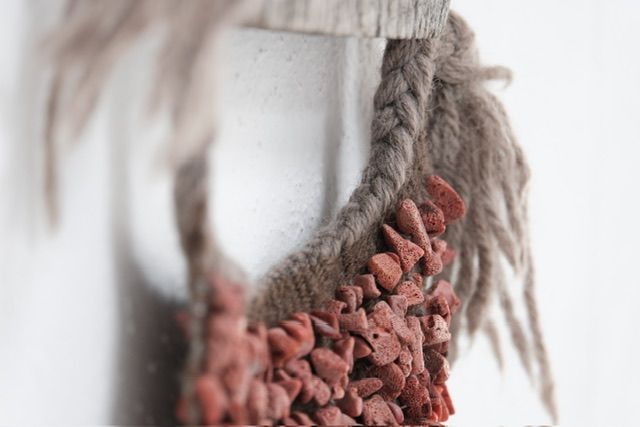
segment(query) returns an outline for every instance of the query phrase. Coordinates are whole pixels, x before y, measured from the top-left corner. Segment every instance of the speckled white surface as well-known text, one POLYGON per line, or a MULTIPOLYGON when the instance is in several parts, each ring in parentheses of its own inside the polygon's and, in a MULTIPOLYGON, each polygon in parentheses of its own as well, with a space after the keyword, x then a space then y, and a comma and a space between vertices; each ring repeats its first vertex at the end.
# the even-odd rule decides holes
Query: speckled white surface
POLYGON ((213 175, 213 212, 214 230, 224 251, 243 266, 254 282, 283 256, 302 244, 344 202, 357 183, 367 155, 371 112, 371 100, 378 80, 377 71, 384 45, 382 41, 317 37, 274 33, 256 30, 234 31, 228 43, 228 65, 222 79, 220 134, 212 153, 213 175))

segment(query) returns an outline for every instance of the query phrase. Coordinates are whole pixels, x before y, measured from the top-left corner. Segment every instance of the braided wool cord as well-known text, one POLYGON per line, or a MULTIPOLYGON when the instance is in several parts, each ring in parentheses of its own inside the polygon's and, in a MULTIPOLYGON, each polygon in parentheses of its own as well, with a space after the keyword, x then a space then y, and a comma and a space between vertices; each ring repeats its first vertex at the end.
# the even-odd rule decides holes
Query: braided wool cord
POLYGON ((361 183, 334 220, 323 229, 300 251, 294 254, 269 274, 264 283, 264 291, 255 301, 249 313, 254 318, 272 323, 297 310, 309 310, 330 297, 340 283, 335 276, 355 274, 353 269, 361 269, 372 250, 352 250, 374 234, 370 231, 378 228, 390 210, 394 208, 401 190, 406 183, 415 158, 414 143, 423 127, 432 78, 435 70, 433 57, 435 49, 431 40, 389 41, 385 52, 382 68, 382 80, 374 99, 375 112, 372 128, 372 142, 370 158, 361 183))
MULTIPOLYGON (((381 69, 381 82, 375 97, 370 158, 359 185, 339 214, 299 251, 291 255, 268 273, 248 315, 272 324, 295 311, 307 311, 317 307, 332 296, 343 280, 361 272, 368 258, 382 246, 377 230, 402 198, 424 199, 424 175, 436 172, 456 188, 469 207, 465 219, 447 230, 446 239, 458 252, 457 261, 439 276, 456 283, 456 291, 463 303, 462 313, 452 323, 452 333, 466 329, 470 335, 483 330, 501 358, 494 319, 490 319, 488 309, 496 295, 523 365, 532 378, 540 378, 540 393, 549 412, 556 417, 551 373, 538 318, 527 223, 526 188, 530 174, 521 149, 516 143, 501 104, 482 86, 485 79, 509 77, 504 69, 479 66, 471 31, 463 20, 452 13, 440 37, 422 40, 389 40, 381 69), (525 279, 522 295, 527 311, 527 329, 514 314, 514 299, 506 282, 502 258, 525 279), (538 363, 536 373, 530 356, 538 363)), ((184 378, 184 394, 187 398, 189 419, 195 424, 201 419, 193 400, 193 379, 204 358, 204 320, 208 289, 203 278, 220 264, 208 223, 207 189, 208 177, 207 150, 213 137, 209 93, 209 49, 215 33, 237 1, 222 1, 118 0, 83 2, 71 0, 66 20, 52 39, 56 62, 47 111, 47 134, 45 139, 47 190, 50 211, 55 213, 55 138, 58 122, 68 121, 72 130, 79 131, 89 118, 111 68, 119 57, 147 29, 159 23, 168 24, 169 34, 159 56, 157 80, 153 90, 154 101, 170 111, 173 120, 172 159, 175 170, 174 196, 177 225, 187 262, 190 293, 190 347, 184 378), (64 94, 72 96, 64 102, 64 94)), ((456 355, 454 339, 450 356, 456 355)))

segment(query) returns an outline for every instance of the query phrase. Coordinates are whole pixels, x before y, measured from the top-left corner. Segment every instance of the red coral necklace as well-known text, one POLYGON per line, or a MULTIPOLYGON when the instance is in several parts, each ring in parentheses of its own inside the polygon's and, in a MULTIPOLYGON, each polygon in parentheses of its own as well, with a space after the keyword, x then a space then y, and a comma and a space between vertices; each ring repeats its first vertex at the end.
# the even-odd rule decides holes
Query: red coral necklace
MULTIPOLYGON (((441 177, 433 175, 426 179, 426 188, 431 199, 418 206, 410 199, 403 200, 397 207, 394 226, 385 223, 381 229, 388 251, 372 255, 366 265, 367 272, 353 278, 352 283, 337 288, 335 298, 326 302, 322 311, 298 312, 268 330, 264 324, 247 325, 243 287, 218 277, 210 278, 211 290, 206 321, 207 354, 196 384, 196 401, 205 424, 214 425, 225 423, 271 425, 389 425, 406 424, 435 425, 448 420, 454 409, 446 384, 449 374, 449 365, 446 358, 450 339, 449 324, 461 304, 448 281, 438 280, 425 290, 426 278, 437 274, 454 259, 456 253, 440 238, 449 224, 461 218, 465 209, 463 200, 441 177)), ((178 406, 178 418, 187 422, 187 405, 184 396, 178 406)))

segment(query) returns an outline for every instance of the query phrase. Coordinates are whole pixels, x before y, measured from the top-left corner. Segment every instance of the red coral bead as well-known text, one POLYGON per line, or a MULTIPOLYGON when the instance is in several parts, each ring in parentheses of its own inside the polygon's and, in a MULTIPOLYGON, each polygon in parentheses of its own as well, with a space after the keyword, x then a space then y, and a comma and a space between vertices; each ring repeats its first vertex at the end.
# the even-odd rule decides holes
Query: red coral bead
POLYGON ((386 243, 390 246, 399 257, 402 270, 405 273, 411 270, 415 264, 424 254, 424 250, 417 245, 410 241, 405 239, 387 224, 383 224, 382 229, 386 243))
POLYGON ((346 414, 352 417, 357 417, 361 415, 363 408, 363 399, 358 394, 357 389, 352 388, 348 388, 343 399, 339 400, 337 403, 341 410, 346 414))
POLYGON ((442 210, 447 224, 451 223, 463 217, 465 213, 465 205, 463 200, 453 188, 443 179, 437 175, 430 175, 426 181, 426 188, 434 203, 442 210))
POLYGON ((379 393, 385 400, 394 400, 399 396, 405 386, 405 376, 401 368, 396 363, 392 363, 382 366, 374 366, 369 369, 368 373, 372 376, 378 378, 383 382, 383 386, 379 393))
POLYGON ((423 275, 430 276, 440 273, 442 269, 442 262, 439 256, 433 252, 428 235, 423 223, 419 210, 413 201, 409 199, 405 199, 400 203, 396 212, 396 218, 398 226, 401 232, 411 235, 412 240, 424 251, 423 260, 423 275))
POLYGON ((383 382, 378 378, 367 378, 353 381, 348 385, 348 389, 354 389, 360 397, 364 398, 368 397, 379 390, 383 387, 383 382))
POLYGON ((381 286, 388 291, 392 291, 399 281, 402 275, 402 270, 398 258, 395 254, 387 252, 374 255, 369 260, 367 265, 369 270, 375 277, 378 283, 381 286))
POLYGON ((441 279, 434 283, 431 287, 428 292, 430 295, 435 296, 442 295, 447 301, 451 313, 454 314, 457 312, 461 304, 460 300, 456 295, 451 284, 447 281, 441 279))
POLYGON ((392 425, 396 425, 396 419, 392 411, 382 397, 377 394, 364 402, 363 409, 363 420, 365 425, 369 426, 392 425))
POLYGON ((323 426, 334 426, 342 424, 342 414, 339 408, 335 407, 329 407, 318 409, 315 413, 314 419, 319 423, 317 424, 323 426))
POLYGON ((420 320, 424 336, 424 345, 430 346, 435 344, 439 344, 450 340, 451 336, 446 321, 441 316, 436 314, 437 315, 428 315, 419 318, 420 320))
POLYGON ((431 237, 438 236, 444 233, 445 229, 446 229, 444 213, 442 211, 437 205, 430 201, 427 201, 419 206, 419 211, 424 225, 427 232, 431 237))
POLYGON ((371 299, 379 297, 381 294, 375 283, 375 277, 371 274, 366 274, 364 275, 360 275, 355 277, 354 281, 354 285, 361 288, 363 292, 363 297, 366 299, 371 299))
POLYGON ((349 368, 348 363, 337 354, 331 350, 326 348, 316 348, 311 353, 311 361, 316 373, 330 386, 338 385, 343 377, 347 375, 349 368))
POLYGON ((421 289, 412 281, 405 281, 396 287, 395 292, 399 295, 403 295, 407 300, 407 304, 410 306, 416 305, 424 302, 424 295, 421 289))

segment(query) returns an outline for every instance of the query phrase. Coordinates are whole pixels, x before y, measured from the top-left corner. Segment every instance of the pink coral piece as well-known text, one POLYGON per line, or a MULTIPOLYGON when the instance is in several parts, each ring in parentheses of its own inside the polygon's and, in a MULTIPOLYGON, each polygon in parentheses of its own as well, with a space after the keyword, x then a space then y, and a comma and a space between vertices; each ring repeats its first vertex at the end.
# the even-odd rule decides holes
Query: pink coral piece
POLYGON ((465 212, 465 205, 463 200, 453 188, 443 179, 437 175, 430 175, 426 181, 426 187, 427 191, 432 198, 434 203, 441 209, 444 215, 446 223, 449 224, 463 217, 465 212))
POLYGON ((401 368, 395 363, 390 363, 383 366, 374 366, 369 369, 368 373, 372 376, 378 378, 382 381, 383 385, 378 394, 386 400, 395 400, 400 394, 405 385, 405 376, 401 368))
POLYGON ((405 317, 409 305, 407 299, 404 295, 389 295, 386 300, 388 304, 392 310, 397 316, 401 317, 405 317))
POLYGON ((353 354, 355 359, 360 359, 366 357, 372 353, 372 349, 368 343, 364 339, 360 337, 355 337, 353 354))
POLYGON ((364 379, 352 381, 347 388, 355 390, 360 397, 364 398, 368 397, 379 390, 383 387, 383 382, 378 378, 366 378, 364 379))
POLYGON ((364 402, 363 409, 363 416, 364 424, 368 426, 395 425, 397 421, 393 413, 383 398, 377 394, 364 402))
POLYGON ((375 283, 375 277, 371 274, 366 274, 364 275, 360 275, 355 277, 354 281, 354 285, 361 288, 363 291, 363 298, 368 299, 378 298, 381 294, 375 283))
POLYGON ((334 299, 330 299, 332 300, 327 301, 325 305, 325 310, 330 313, 332 313, 336 315, 341 313, 342 312, 347 308, 347 304, 345 302, 334 299))
POLYGON ((419 206, 419 211, 426 230, 430 237, 440 236, 446 229, 444 213, 442 211, 438 206, 431 201, 427 201, 419 206))
POLYGON ((402 271, 398 256, 392 253, 387 252, 374 255, 369 260, 367 265, 369 270, 375 277, 378 283, 381 286, 388 291, 392 291, 399 281, 402 275, 402 271))
POLYGON ((351 332, 359 333, 363 333, 367 331, 368 327, 368 323, 366 313, 364 309, 361 308, 356 311, 352 313, 345 313, 338 315, 338 319, 341 329, 351 332))
POLYGON ((445 280, 439 280, 429 289, 429 295, 435 296, 442 295, 447 301, 450 310, 452 314, 455 314, 458 310, 461 304, 459 299, 453 290, 452 284, 445 280))
POLYGON ((346 392, 344 398, 337 402, 340 409, 346 414, 352 417, 358 417, 362 414, 363 406, 363 398, 358 395, 357 389, 353 388, 349 388, 346 392))
POLYGON ((400 231, 411 236, 412 240, 424 251, 423 260, 423 275, 430 276, 440 273, 442 269, 442 262, 439 256, 433 252, 430 241, 419 211, 414 202, 407 198, 400 203, 396 212, 396 219, 400 231))
POLYGON ((314 417, 320 426, 334 426, 342 424, 342 413, 338 407, 326 407, 317 410, 314 417))
POLYGON ((337 339, 341 337, 339 327, 339 323, 336 315, 332 313, 328 312, 312 312, 311 317, 315 332, 322 336, 334 339, 337 339))
POLYGON ((203 417, 207 424, 216 424, 221 421, 227 406, 227 398, 220 384, 216 378, 206 374, 200 376, 196 383, 196 394, 204 410, 203 417))
POLYGON ((409 306, 417 305, 424 302, 424 295, 421 289, 412 281, 405 281, 396 287, 395 291, 396 293, 405 297, 409 306))
POLYGON ((311 353, 311 362, 316 372, 329 386, 333 386, 339 384, 342 378, 347 375, 350 366, 337 354, 331 350, 326 348, 316 348, 311 353))
POLYGON ((436 315, 428 315, 420 318, 420 321, 424 335, 424 345, 429 346, 442 343, 450 340, 451 336, 446 321, 440 315, 434 314, 436 315))
POLYGON ((383 235, 387 244, 392 248, 399 257, 402 270, 405 273, 411 270, 416 263, 424 254, 424 250, 414 243, 405 239, 392 228, 385 223, 382 227, 383 235))
POLYGON ((400 343, 395 333, 391 333, 381 328, 377 327, 378 328, 371 329, 363 336, 368 342, 372 348, 372 352, 368 357, 372 364, 380 366, 390 363, 397 358, 401 349, 400 343))
POLYGON ((345 303, 346 307, 345 309, 347 313, 351 313, 355 311, 358 306, 362 303, 361 298, 359 303, 358 298, 355 289, 362 289, 352 286, 341 286, 336 289, 335 294, 337 299, 345 303))
POLYGON ((268 340, 271 350, 272 360, 275 367, 283 367, 287 362, 295 357, 300 351, 300 344, 295 339, 288 335, 284 329, 278 327, 269 329, 268 334, 268 340))

